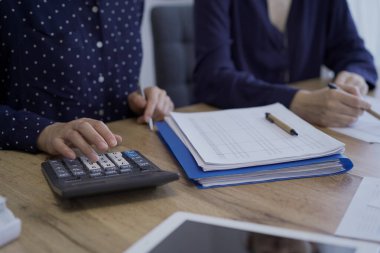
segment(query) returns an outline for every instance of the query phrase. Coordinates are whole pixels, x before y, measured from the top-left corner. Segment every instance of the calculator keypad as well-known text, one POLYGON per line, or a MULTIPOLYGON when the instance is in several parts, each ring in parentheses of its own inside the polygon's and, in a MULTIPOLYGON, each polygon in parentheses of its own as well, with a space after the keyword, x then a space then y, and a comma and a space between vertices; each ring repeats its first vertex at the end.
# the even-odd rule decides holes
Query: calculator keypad
POLYGON ((114 152, 99 155, 99 160, 93 164, 86 156, 81 156, 77 159, 72 160, 64 158, 63 160, 49 160, 49 163, 58 178, 66 179, 70 179, 74 177, 79 178, 88 176, 88 177, 92 178, 122 174, 137 172, 143 172, 149 170, 154 170, 154 169, 147 160, 135 151, 128 151, 124 152, 125 158, 121 152, 114 152))
POLYGON ((122 152, 112 152, 99 155, 99 159, 95 164, 85 157, 81 156, 73 160, 65 158, 62 159, 48 160, 42 163, 42 171, 53 191, 63 197, 67 198, 92 195, 96 194, 158 186, 179 179, 178 173, 164 171, 159 168, 137 151, 130 150, 122 152))
POLYGON ((58 178, 66 178, 71 177, 71 176, 69 172, 66 168, 61 161, 57 160, 50 160, 48 161, 51 167, 52 167, 58 178))
POLYGON ((133 160, 136 164, 142 168, 143 170, 148 169, 149 163, 142 157, 137 153, 134 151, 126 151, 125 153, 127 157, 128 157, 133 160))
POLYGON ((85 169, 83 165, 77 160, 73 160, 65 158, 63 161, 66 166, 71 172, 73 175, 74 176, 80 176, 78 177, 85 175, 85 169))
POLYGON ((119 169, 120 173, 128 173, 132 172, 132 170, 133 166, 127 161, 125 159, 120 152, 114 152, 106 154, 119 169))

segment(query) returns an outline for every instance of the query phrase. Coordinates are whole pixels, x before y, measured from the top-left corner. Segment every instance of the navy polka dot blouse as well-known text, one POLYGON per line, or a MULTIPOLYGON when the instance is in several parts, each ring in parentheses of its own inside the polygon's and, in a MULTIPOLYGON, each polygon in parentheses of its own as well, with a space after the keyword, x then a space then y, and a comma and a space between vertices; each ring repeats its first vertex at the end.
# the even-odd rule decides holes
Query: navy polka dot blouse
POLYGON ((125 118, 132 115, 127 102, 127 96, 137 88, 142 52, 140 32, 144 0, 0 0, 0 149, 13 149, 31 152, 37 151, 36 142, 39 133, 47 126, 57 121, 63 122, 84 117, 98 119, 106 122, 125 118))

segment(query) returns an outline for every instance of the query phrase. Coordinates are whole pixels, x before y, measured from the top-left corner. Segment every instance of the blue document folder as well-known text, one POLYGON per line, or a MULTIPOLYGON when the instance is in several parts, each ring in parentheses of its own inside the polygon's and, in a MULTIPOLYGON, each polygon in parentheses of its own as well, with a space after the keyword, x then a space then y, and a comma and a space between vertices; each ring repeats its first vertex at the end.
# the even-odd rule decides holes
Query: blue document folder
POLYGON ((300 178, 315 177, 333 175, 344 173, 352 169, 353 165, 350 159, 341 154, 330 155, 322 157, 283 163, 265 165, 226 170, 212 171, 205 172, 197 163, 188 149, 166 122, 157 122, 156 125, 161 138, 165 142, 167 146, 174 155, 189 179, 196 184, 198 188, 208 188, 243 184, 269 182, 274 181, 300 178), (298 169, 302 170, 299 173, 298 169), (312 169, 314 168, 321 168, 319 169, 312 169))

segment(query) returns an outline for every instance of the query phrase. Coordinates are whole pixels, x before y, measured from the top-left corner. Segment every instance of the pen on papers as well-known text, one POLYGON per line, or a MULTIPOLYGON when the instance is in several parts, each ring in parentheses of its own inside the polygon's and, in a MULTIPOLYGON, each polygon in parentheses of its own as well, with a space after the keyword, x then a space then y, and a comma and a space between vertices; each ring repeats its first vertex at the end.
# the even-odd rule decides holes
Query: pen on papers
POLYGON ((273 123, 291 135, 296 136, 298 136, 298 133, 292 128, 270 113, 266 112, 265 115, 266 119, 270 122, 273 123))
MULTIPOLYGON (((380 120, 380 114, 376 112, 371 109, 367 109, 366 111, 374 117, 380 120)), ((332 82, 328 83, 328 87, 331 89, 338 89, 338 86, 334 83, 330 83, 332 82)))
MULTIPOLYGON (((147 123, 150 129, 151 130, 153 131, 154 129, 152 117, 151 119, 150 117, 147 123)), ((141 85, 139 83, 140 92, 141 96, 145 99, 146 99, 146 97, 143 89, 141 85)))

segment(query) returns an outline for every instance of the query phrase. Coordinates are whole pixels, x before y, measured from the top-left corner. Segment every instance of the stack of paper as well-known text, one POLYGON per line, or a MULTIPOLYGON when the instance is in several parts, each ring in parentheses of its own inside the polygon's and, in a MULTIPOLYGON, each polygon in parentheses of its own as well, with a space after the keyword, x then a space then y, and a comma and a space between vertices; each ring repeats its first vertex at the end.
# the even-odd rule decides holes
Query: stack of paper
POLYGON ((268 181, 284 179, 327 175, 341 173, 352 168, 352 163, 340 154, 344 149, 344 144, 318 130, 297 116, 279 103, 273 105, 251 108, 224 110, 211 112, 189 113, 173 113, 163 122, 157 124, 159 132, 184 169, 188 177, 204 187, 268 181), (267 111, 275 115, 298 132, 298 136, 293 136, 264 118, 267 111))

